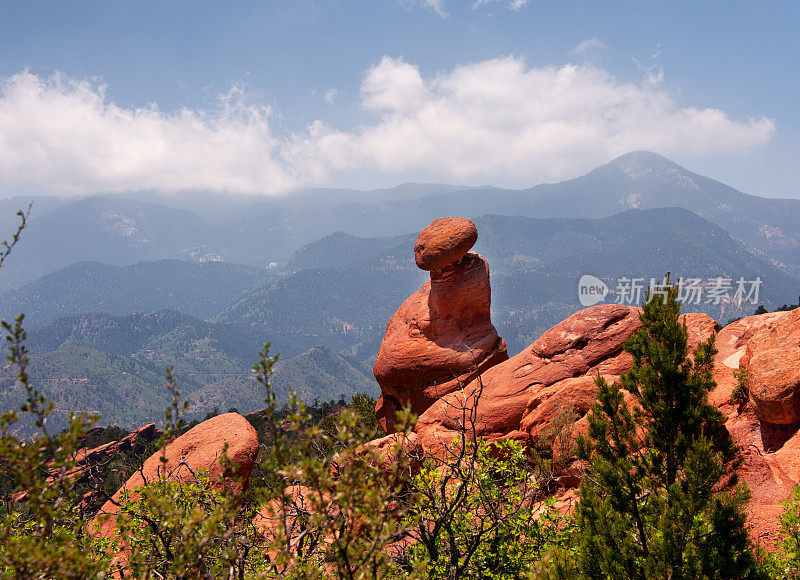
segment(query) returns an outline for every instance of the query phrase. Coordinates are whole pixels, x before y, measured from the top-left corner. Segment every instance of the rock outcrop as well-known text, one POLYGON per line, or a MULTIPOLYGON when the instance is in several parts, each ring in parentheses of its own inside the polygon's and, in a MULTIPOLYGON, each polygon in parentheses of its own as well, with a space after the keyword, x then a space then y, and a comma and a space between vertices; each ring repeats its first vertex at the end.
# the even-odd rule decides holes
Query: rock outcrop
POLYGON ((482 372, 508 358, 505 343, 492 325, 490 313, 491 294, 488 264, 480 255, 468 252, 477 237, 474 223, 460 218, 444 218, 435 221, 419 235, 415 251, 417 263, 431 270, 431 278, 414 294, 405 301, 390 320, 373 369, 382 392, 376 410, 381 427, 388 433, 392 433, 396 411, 407 403, 416 414, 423 413, 433 402, 465 385, 482 372))
MULTIPOLYGON (((112 441, 93 447, 80 447, 74 456, 75 465, 66 471, 48 464, 48 476, 45 483, 52 486, 62 478, 69 478, 77 485, 88 483, 90 479, 95 478, 101 479, 108 475, 103 472, 111 462, 121 454, 141 451, 151 442, 156 440, 162 434, 152 422, 141 427, 116 441, 112 441)), ((104 497, 100 490, 94 489, 85 493, 81 499, 81 507, 88 512, 100 506, 104 497)), ((103 431, 104 427, 96 427, 86 432, 86 439, 103 431)), ((16 501, 23 501, 27 496, 27 491, 19 491, 12 497, 16 501)))
POLYGON ((547 427, 556 414, 542 414, 543 410, 557 405, 565 410, 572 407, 585 413, 594 398, 593 376, 597 371, 617 373, 627 365, 614 359, 627 357, 621 352, 624 341, 640 327, 637 311, 624 306, 609 306, 603 305, 581 311, 550 330, 519 354, 483 373, 480 378, 469 383, 463 391, 444 396, 419 417, 416 428, 423 449, 434 452, 443 445, 447 445, 458 434, 462 420, 461 409, 475 407, 477 435, 489 439, 511 437, 524 440, 547 427), (581 376, 588 376, 587 380, 580 381, 581 376))
MULTIPOLYGON (((508 359, 503 341, 497 336, 489 316, 490 296, 488 266, 479 255, 467 253, 476 237, 456 219, 435 220, 420 236, 414 253, 419 266, 431 270, 431 280, 401 306, 389 323, 374 370, 383 393, 377 409, 383 426, 391 433, 390 418, 400 405, 408 402, 419 415, 413 436, 403 443, 412 446, 418 457, 422 453, 440 454, 461 433, 465 423, 471 422, 470 433, 489 441, 510 437, 538 447, 561 425, 570 423, 574 434, 587 432, 589 411, 597 396, 596 376, 600 375, 611 383, 632 367, 632 357, 623 350, 624 342, 640 328, 640 309, 619 305, 599 305, 579 311, 547 331, 520 354, 508 359)), ((752 491, 748 520, 752 537, 762 547, 773 549, 783 502, 800 479, 800 308, 793 311, 750 316, 721 328, 706 314, 684 314, 691 349, 717 332, 714 368, 715 386, 708 399, 724 414, 726 427, 743 456, 736 474, 752 491), (750 393, 748 402, 731 400, 742 369, 746 374, 750 393)), ((580 464, 562 460, 569 470, 560 479, 562 499, 572 497, 582 477, 580 464)), ((391 440, 386 438, 372 443, 378 450, 391 440)))
POLYGON ((148 458, 141 469, 128 479, 125 483, 103 507, 90 525, 90 530, 106 537, 114 537, 116 527, 116 517, 120 510, 119 502, 124 491, 129 491, 129 500, 136 500, 135 489, 160 478, 170 478, 182 481, 192 481, 197 470, 208 470, 213 486, 222 486, 238 495, 245 491, 259 448, 256 430, 238 413, 226 413, 206 420, 188 431, 148 458), (227 456, 235 467, 230 470, 219 464, 226 444, 227 456))
POLYGON ((782 314, 775 322, 755 333, 747 343, 747 347, 740 364, 747 372, 750 394, 757 416, 761 421, 775 425, 788 425, 800 421, 800 308, 782 314))
MULTIPOLYGON (((457 408, 476 404, 477 434, 488 441, 511 436, 532 445, 540 444, 567 414, 574 423, 574 434, 587 433, 587 411, 596 399, 597 389, 594 380, 598 373, 610 382, 616 380, 632 365, 631 357, 621 349, 625 340, 639 328, 638 309, 619 306, 596 306, 579 312, 549 330, 522 353, 490 369, 466 387, 466 403, 461 393, 450 394, 431 406, 419 419, 416 429, 419 445, 424 451, 436 453, 458 433, 457 408)), ((798 403, 784 392, 792 392, 800 347, 800 316, 793 311, 748 317, 719 330, 716 340, 718 352, 715 358, 714 377, 717 385, 709 395, 709 401, 721 410, 726 419, 725 426, 743 457, 736 473, 752 492, 748 513, 751 536, 762 547, 774 549, 783 501, 800 481, 800 423, 772 423, 776 417, 784 420, 798 413, 798 403), (751 392, 751 401, 743 404, 731 400, 740 364, 757 382, 751 382, 759 391, 751 392), (767 414, 763 405, 765 386, 770 384, 779 396, 770 397, 767 414), (752 366, 754 361, 764 360, 764 367, 752 366)), ((704 314, 690 314, 683 317, 688 329, 690 346, 694 347, 716 331, 717 323, 704 314)), ((581 475, 573 469, 561 482, 567 487, 577 486, 581 475)))
MULTIPOLYGON (((611 383, 631 367, 632 359, 623 349, 625 341, 641 327, 640 309, 619 305, 598 305, 578 312, 546 332, 521 353, 483 373, 481 377, 468 384, 462 392, 450 394, 433 404, 418 420, 416 431, 423 449, 434 452, 453 439, 460 429, 461 416, 460 409, 475 407, 476 431, 479 436, 491 440, 503 437, 510 437, 534 443, 552 430, 554 422, 562 420, 565 413, 575 418, 577 432, 586 432, 586 416, 598 393, 595 378, 599 374, 611 383)), ((687 324, 691 346, 707 339, 716 329, 717 323, 705 314, 692 314, 682 317, 687 324)))
MULTIPOLYGON (((775 359, 776 371, 780 371, 786 357, 800 355, 800 343, 797 339, 800 328, 800 319, 796 310, 791 312, 778 312, 748 317, 728 325, 718 332, 714 376, 717 386, 708 397, 725 415, 727 428, 741 453, 742 463, 737 471, 740 480, 748 486, 752 495, 748 511, 748 522, 753 539, 764 548, 773 549, 778 532, 778 517, 784 509, 781 503, 800 481, 800 435, 797 423, 775 424, 763 419, 790 416, 798 410, 792 398, 770 397, 766 414, 761 404, 763 399, 753 396, 751 376, 755 373, 749 368, 755 354, 767 352, 781 344, 785 352, 782 357, 775 359), (731 395, 738 381, 734 373, 740 368, 746 370, 751 388, 750 401, 745 403, 731 401, 731 395)), ((762 380, 764 375, 756 371, 755 376, 762 380)))

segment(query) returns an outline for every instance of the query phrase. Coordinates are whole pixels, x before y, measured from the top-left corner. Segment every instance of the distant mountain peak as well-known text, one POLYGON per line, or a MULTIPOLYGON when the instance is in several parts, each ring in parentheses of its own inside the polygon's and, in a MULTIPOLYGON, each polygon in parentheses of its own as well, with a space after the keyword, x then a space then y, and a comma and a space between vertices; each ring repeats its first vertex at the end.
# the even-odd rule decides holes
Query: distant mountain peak
POLYGON ((620 165, 625 164, 647 166, 651 167, 660 166, 681 167, 669 159, 657 153, 644 150, 636 150, 620 156, 611 161, 608 165, 620 165))
MULTIPOLYGON (((691 172, 663 156, 649 151, 639 150, 623 155, 600 167, 588 175, 603 175, 614 174, 632 183, 639 184, 644 182, 668 184, 686 192, 698 192, 700 188, 691 172)), ((629 203, 627 199, 620 199, 618 204, 628 207, 639 207, 629 203)))
POLYGON ((620 171, 633 180, 660 175, 688 174, 687 170, 663 156, 652 152, 640 150, 631 152, 616 158, 607 164, 597 169, 603 171, 620 171))

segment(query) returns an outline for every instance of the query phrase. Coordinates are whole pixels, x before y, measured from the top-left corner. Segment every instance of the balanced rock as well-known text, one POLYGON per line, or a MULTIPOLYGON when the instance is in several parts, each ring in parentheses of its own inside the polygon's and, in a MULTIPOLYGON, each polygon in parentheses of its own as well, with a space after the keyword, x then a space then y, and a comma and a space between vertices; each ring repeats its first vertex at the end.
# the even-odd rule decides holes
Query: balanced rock
POLYGON ((135 489, 161 478, 167 478, 183 481, 193 481, 198 470, 208 470, 214 488, 224 488, 237 495, 244 493, 259 449, 257 433, 244 417, 236 413, 226 413, 204 421, 170 443, 163 449, 156 452, 145 461, 143 467, 132 476, 125 483, 103 507, 90 525, 90 529, 106 537, 114 537, 116 529, 116 517, 120 510, 119 503, 124 490, 129 493, 129 502, 138 499, 135 489), (219 461, 227 444, 226 452, 234 467, 230 469, 223 467, 219 461))
POLYGON ((764 422, 777 425, 785 425, 800 422, 800 307, 784 314, 772 324, 756 333, 748 342, 746 351, 741 359, 741 365, 747 372, 751 400, 754 404, 757 417, 764 422))
POLYGON ((441 397, 462 387, 490 367, 508 358, 505 343, 492 324, 490 313, 491 294, 488 264, 479 254, 467 253, 457 262, 431 274, 431 278, 414 294, 405 301, 389 321, 373 370, 382 392, 376 410, 380 424, 386 433, 392 433, 396 410, 409 403, 413 412, 420 414, 441 397))
POLYGON ((420 233, 414 247, 415 259, 417 265, 420 269, 433 271, 441 269, 445 266, 458 261, 467 254, 477 240, 478 234, 475 224, 470 219, 454 217, 443 217, 433 221, 420 233))

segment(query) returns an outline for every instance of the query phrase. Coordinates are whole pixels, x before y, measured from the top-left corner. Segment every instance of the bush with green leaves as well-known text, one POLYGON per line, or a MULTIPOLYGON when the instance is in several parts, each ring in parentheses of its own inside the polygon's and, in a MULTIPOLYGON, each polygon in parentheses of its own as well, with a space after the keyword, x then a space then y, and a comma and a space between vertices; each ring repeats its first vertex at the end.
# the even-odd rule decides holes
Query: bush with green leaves
MULTIPOLYGON (((0 578, 90 578, 102 573, 108 561, 103 557, 103 543, 87 535, 84 530, 86 516, 71 472, 75 465, 77 443, 95 420, 85 415, 69 415, 69 429, 59 435, 51 436, 47 429, 47 420, 54 407, 30 382, 27 371, 29 362, 24 342, 26 335, 22 325, 24 316, 20 315, 12 323, 2 322, 7 350, 7 359, 19 384, 24 388, 26 399, 18 411, 5 412, 0 419, 0 578), (22 440, 14 434, 21 421, 30 421, 36 429, 36 436, 22 440)), ((28 214, 19 211, 20 224, 11 241, 0 244, 0 268, 18 241, 25 226, 28 214)))
POLYGON ((784 513, 779 517, 780 531, 780 538, 778 544, 778 551, 771 555, 764 554, 765 564, 768 568, 770 577, 775 579, 796 580, 800 579, 800 485, 796 485, 793 489, 789 497, 783 501, 784 513))
MULTIPOLYGON (((363 441, 375 437, 375 423, 365 432, 365 421, 352 409, 344 409, 334 427, 312 424, 302 402, 291 397, 289 415, 280 422, 275 420, 276 402, 268 382, 270 363, 264 355, 258 366, 258 379, 267 389, 266 427, 269 431, 268 451, 259 467, 272 475, 262 480, 262 487, 250 491, 263 508, 261 512, 263 551, 271 555, 266 574, 271 578, 386 578, 395 565, 386 548, 402 536, 400 526, 405 507, 400 500, 411 470, 399 443, 384 456, 369 446, 358 448, 363 441)), ((411 429, 411 416, 407 411, 401 419, 398 440, 411 429)))
POLYGON ((457 450, 463 443, 463 450, 444 459, 435 457, 426 458, 420 471, 411 481, 414 497, 406 521, 413 542, 405 556, 405 568, 423 578, 441 579, 476 578, 511 580, 526 577, 533 573, 539 561, 551 547, 564 541, 563 530, 555 511, 537 503, 538 486, 528 466, 526 448, 515 440, 503 440, 492 444, 482 441, 463 441, 456 439, 450 449, 457 450), (534 510, 539 505, 539 514, 534 510))
POLYGON ((734 370, 734 376, 737 381, 731 393, 730 400, 736 404, 741 405, 747 403, 749 400, 750 393, 749 382, 749 376, 746 368, 740 368, 734 370))
POLYGON ((122 507, 117 522, 117 530, 120 538, 124 538, 126 555, 123 568, 124 573, 135 578, 235 578, 250 577, 265 569, 265 555, 254 548, 257 540, 256 530, 248 518, 249 510, 238 505, 234 496, 215 485, 207 471, 200 471, 190 481, 162 478, 135 489, 136 499, 131 501, 127 492, 123 493, 121 501, 122 507))

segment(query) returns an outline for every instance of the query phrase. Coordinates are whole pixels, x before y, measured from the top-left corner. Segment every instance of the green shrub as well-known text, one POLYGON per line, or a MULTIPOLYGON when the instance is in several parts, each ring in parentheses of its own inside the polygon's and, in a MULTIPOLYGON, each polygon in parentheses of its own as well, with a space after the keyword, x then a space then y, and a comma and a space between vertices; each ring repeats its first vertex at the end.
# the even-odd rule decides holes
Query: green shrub
POLYGON ((127 554, 124 571, 136 578, 167 578, 248 577, 266 569, 265 556, 261 551, 253 549, 256 544, 256 532, 251 522, 253 514, 247 508, 237 505, 237 498, 224 490, 215 489, 207 471, 197 472, 189 482, 163 478, 135 489, 136 499, 130 502, 128 492, 123 493, 121 511, 117 519, 117 531, 124 544, 127 554))
MULTIPOLYGON (((506 440, 491 444, 479 440, 466 442, 464 454, 444 460, 431 457, 426 459, 420 472, 412 480, 414 498, 407 517, 410 534, 415 541, 408 550, 406 568, 422 578, 439 578, 443 579, 472 578, 512 580, 526 577, 533 572, 547 550, 564 540, 555 511, 540 507, 540 514, 535 512, 538 487, 526 464, 527 459, 524 447, 518 441, 506 440)), ((455 440, 452 449, 457 449, 464 442, 455 440)))
POLYGON ((743 404, 749 402, 749 382, 747 369, 741 368, 734 370, 734 377, 738 380, 731 394, 730 400, 737 404, 743 404))
POLYGON ((800 579, 800 484, 793 488, 791 495, 782 502, 785 511, 779 518, 781 536, 778 547, 779 551, 767 559, 767 563, 770 567, 770 577, 791 580, 800 579))

